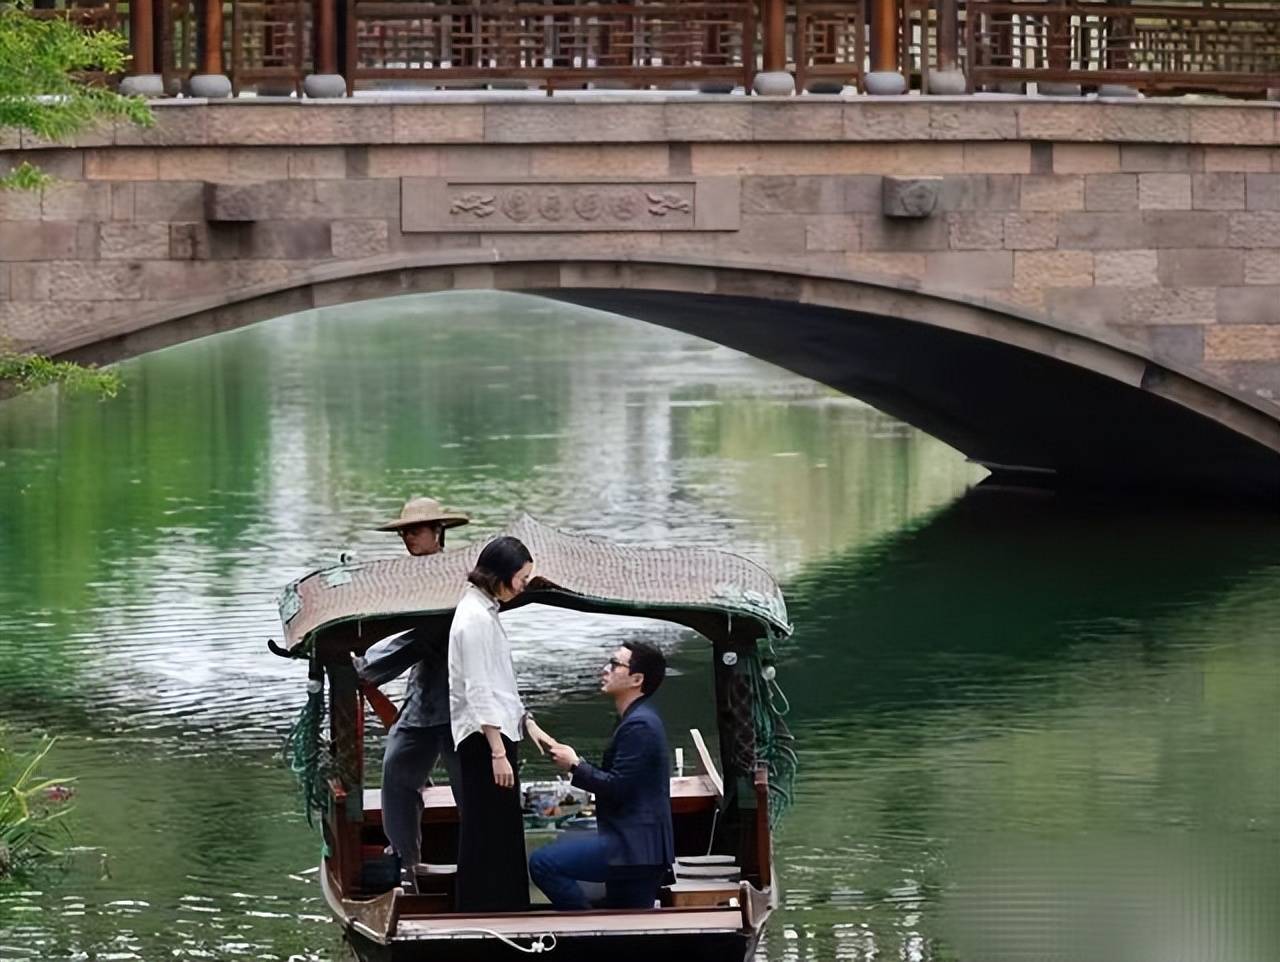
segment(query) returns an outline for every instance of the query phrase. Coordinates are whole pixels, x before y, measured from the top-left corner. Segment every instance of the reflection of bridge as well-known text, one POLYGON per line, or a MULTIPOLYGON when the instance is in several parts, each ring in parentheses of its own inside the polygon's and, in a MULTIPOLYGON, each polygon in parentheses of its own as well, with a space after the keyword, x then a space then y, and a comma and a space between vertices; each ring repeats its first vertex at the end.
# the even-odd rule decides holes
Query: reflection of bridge
POLYGON ((157 131, 119 130, 77 150, 32 145, 32 158, 66 179, 38 196, 7 196, 0 211, 0 333, 23 348, 101 360, 307 308, 408 292, 477 287, 536 291, 685 329, 772 360, 867 399, 993 466, 1087 484, 1223 484, 1273 494, 1280 488, 1280 409, 1271 398, 1280 369, 1280 171, 1270 169, 1280 135, 1270 105, 1081 104, 1050 102, 780 100, 706 97, 665 100, 458 100, 441 103, 161 105, 157 131))
POLYGON ((196 92, 299 92, 308 77, 307 90, 329 96, 388 81, 425 85, 497 82, 572 87, 605 80, 635 86, 691 82, 729 90, 735 83, 750 88, 757 71, 792 74, 800 89, 838 90, 847 83, 875 93, 897 93, 904 84, 944 93, 1019 87, 1030 80, 1062 92, 1122 86, 1149 92, 1204 90, 1258 96, 1280 85, 1280 9, 1260 0, 631 0, 611 4, 576 0, 139 0, 36 0, 36 7, 66 7, 84 22, 123 29, 129 36, 136 88, 174 90, 197 74, 196 92))

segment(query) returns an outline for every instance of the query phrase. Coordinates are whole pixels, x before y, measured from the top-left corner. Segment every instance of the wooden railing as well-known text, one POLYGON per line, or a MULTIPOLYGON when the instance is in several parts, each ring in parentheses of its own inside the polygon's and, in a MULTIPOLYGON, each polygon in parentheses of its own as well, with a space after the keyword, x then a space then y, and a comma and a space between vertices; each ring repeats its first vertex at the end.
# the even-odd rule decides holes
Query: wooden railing
POLYGON ((1035 81, 1086 85, 1123 84, 1148 93, 1203 91, 1257 95, 1280 85, 1280 4, 1269 2, 1225 2, 1221 0, 1178 2, 1071 0, 969 0, 967 39, 970 84, 979 89, 1004 83, 1035 81))
POLYGON ((867 55, 867 21, 866 4, 844 0, 795 0, 794 53, 796 89, 827 89, 824 84, 836 85, 844 83, 861 86, 867 55))
POLYGON ((537 81, 550 87, 610 80, 641 86, 678 80, 725 80, 749 85, 756 58, 756 32, 753 0, 722 0, 711 2, 553 3, 549 2, 439 3, 405 0, 347 0, 346 75, 350 87, 372 81, 413 81, 429 83, 498 80, 537 81))
POLYGON ((312 5, 308 0, 233 0, 228 56, 229 74, 234 90, 251 85, 278 93, 287 93, 291 88, 301 96, 302 78, 311 71, 313 40, 311 33, 312 5))
POLYGON ((971 91, 1056 81, 1095 90, 1100 84, 1124 84, 1148 93, 1206 91, 1258 97, 1280 85, 1280 0, 632 0, 620 3, 580 0, 36 0, 34 16, 69 16, 88 27, 121 29, 130 35, 134 73, 160 73, 173 93, 194 73, 226 74, 236 92, 249 88, 276 93, 298 91, 309 73, 342 74, 349 90, 384 83, 440 84, 514 82, 563 87, 606 81, 641 87, 687 82, 750 85, 757 70, 793 71, 798 89, 835 90, 848 83, 862 89, 868 71, 902 72, 912 88, 927 90, 932 72, 963 70, 971 91))

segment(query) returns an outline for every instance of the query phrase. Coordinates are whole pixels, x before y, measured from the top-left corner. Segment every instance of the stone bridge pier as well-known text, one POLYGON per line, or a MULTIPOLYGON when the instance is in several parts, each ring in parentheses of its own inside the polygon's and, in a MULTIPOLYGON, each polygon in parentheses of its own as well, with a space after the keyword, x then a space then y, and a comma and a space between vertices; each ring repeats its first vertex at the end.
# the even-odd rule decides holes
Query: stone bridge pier
POLYGON ((1083 485, 1230 487, 1273 498, 1280 490, 1280 134, 1275 105, 1161 101, 1091 102, 1012 98, 850 100, 819 96, 785 99, 631 94, 614 98, 453 95, 421 100, 158 102, 155 129, 109 128, 69 145, 9 141, 0 162, 33 160, 59 179, 39 194, 0 194, 0 335, 11 347, 100 362, 301 309, 409 292, 490 287, 538 292, 689 330, 809 374, 917 424, 998 471, 1083 485))

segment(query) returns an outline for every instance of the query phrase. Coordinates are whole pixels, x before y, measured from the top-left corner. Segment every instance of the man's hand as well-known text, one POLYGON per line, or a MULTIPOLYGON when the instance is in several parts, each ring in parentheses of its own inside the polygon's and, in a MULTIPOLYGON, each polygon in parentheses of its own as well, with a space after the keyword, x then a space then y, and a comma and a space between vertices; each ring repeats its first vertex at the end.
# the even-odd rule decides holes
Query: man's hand
POLYGON ((575 750, 569 745, 556 743, 549 747, 552 760, 557 767, 563 771, 567 771, 579 763, 580 759, 575 750))

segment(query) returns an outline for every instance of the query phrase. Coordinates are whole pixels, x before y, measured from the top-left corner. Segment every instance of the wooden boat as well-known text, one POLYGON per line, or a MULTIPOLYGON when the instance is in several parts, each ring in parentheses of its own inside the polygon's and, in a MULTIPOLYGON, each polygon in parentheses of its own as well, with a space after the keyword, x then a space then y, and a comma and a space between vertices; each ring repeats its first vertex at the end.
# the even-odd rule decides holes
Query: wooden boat
POLYGON ((547 909, 515 914, 465 915, 453 911, 452 872, 456 851, 457 813, 448 787, 424 788, 423 861, 429 867, 412 896, 401 890, 395 858, 384 854, 379 790, 362 785, 365 712, 351 657, 379 639, 408 628, 447 634, 455 604, 481 545, 425 557, 345 564, 312 573, 288 586, 281 600, 285 645, 270 644, 277 654, 310 659, 309 701, 291 738, 295 768, 303 777, 310 810, 318 812, 325 843, 320 877, 326 899, 359 957, 374 962, 515 958, 514 947, 564 960, 687 958, 738 961, 751 958, 778 891, 772 863, 771 819, 780 813, 795 766, 789 736, 773 700, 772 640, 790 634, 784 601, 774 579, 757 565, 729 553, 700 549, 638 549, 567 535, 523 516, 504 531, 525 541, 535 560, 535 578, 511 607, 534 604, 663 620, 692 628, 710 641, 720 752, 718 767, 698 737, 701 772, 671 777, 672 812, 677 858, 703 863, 662 888, 661 906, 646 910, 557 912, 547 909), (705 863, 724 863, 726 871, 716 872, 705 863))

